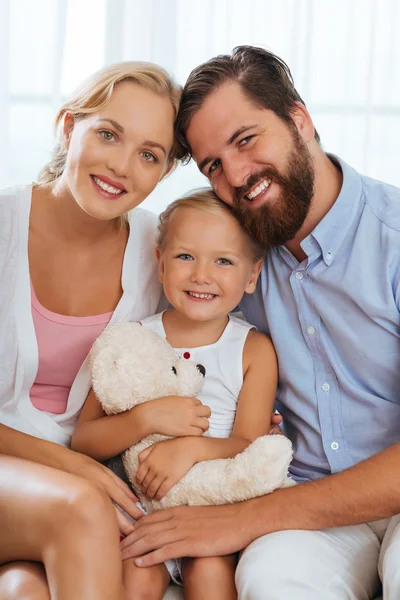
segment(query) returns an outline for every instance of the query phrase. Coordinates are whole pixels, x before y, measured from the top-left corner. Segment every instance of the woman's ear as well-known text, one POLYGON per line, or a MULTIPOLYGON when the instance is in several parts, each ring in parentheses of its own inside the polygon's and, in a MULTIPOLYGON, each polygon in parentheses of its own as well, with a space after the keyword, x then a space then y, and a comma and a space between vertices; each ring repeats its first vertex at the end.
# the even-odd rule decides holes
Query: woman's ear
POLYGON ((64 116, 63 125, 63 138, 64 144, 66 149, 68 149, 73 129, 75 124, 75 120, 73 115, 70 113, 66 112, 64 116))
POLYGON ((259 276, 263 265, 263 259, 260 259, 260 260, 255 263, 254 263, 250 277, 247 285, 245 289, 245 293, 252 294, 253 294, 256 288, 258 279, 259 276))

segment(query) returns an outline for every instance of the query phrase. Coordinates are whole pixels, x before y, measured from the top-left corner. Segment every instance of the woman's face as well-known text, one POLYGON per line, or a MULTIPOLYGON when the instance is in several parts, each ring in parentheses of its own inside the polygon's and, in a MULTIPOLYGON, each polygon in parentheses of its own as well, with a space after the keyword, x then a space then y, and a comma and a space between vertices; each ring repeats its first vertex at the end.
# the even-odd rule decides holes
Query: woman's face
POLYGON ((101 220, 111 220, 138 206, 153 190, 168 169, 168 158, 173 142, 174 109, 169 98, 161 97, 144 87, 130 81, 125 81, 116 85, 108 104, 100 110, 81 119, 76 120, 70 115, 66 115, 64 123, 64 138, 67 149, 67 158, 62 181, 81 209, 94 218, 101 220))

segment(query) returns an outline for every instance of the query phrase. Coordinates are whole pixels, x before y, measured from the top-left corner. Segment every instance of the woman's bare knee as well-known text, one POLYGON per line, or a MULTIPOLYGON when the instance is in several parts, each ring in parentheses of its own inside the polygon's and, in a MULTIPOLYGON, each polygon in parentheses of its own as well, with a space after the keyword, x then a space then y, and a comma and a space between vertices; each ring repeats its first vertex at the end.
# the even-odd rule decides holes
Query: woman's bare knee
POLYGON ((50 600, 50 596, 45 573, 43 566, 39 563, 23 562, 15 562, 0 566, 0 600, 50 600))
POLYGON ((125 600, 161 600, 168 586, 170 578, 168 571, 164 564, 156 565, 152 567, 144 568, 137 567, 132 560, 123 561, 123 578, 125 594, 125 600))

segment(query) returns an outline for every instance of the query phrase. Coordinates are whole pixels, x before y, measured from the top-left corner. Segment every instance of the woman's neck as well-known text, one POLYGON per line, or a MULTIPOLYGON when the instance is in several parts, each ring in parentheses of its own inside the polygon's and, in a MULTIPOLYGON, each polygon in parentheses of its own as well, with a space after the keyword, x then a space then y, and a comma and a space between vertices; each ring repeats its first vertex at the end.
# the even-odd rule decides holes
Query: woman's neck
POLYGON ((192 348, 204 346, 216 343, 223 333, 229 320, 228 316, 221 317, 214 320, 204 321, 197 321, 190 319, 173 308, 163 313, 163 325, 166 333, 167 341, 175 348, 192 348))
POLYGON ((32 201, 33 212, 36 217, 35 221, 48 231, 50 230, 63 242, 84 246, 92 245, 108 236, 118 234, 121 228, 119 219, 115 219, 108 221, 104 221, 94 218, 83 211, 66 188, 60 181, 53 183, 33 188, 32 201))

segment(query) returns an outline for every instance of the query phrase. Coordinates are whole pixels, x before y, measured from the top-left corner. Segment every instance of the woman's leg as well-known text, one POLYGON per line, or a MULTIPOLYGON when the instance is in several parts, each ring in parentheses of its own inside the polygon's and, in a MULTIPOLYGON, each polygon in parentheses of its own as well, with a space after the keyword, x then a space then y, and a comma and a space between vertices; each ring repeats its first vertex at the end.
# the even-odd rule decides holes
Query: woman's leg
MULTIPOLYGON (((69 600, 74 597, 89 600, 123 599, 122 580, 122 568, 119 545, 119 532, 113 507, 107 495, 81 478, 39 464, 10 457, 0 456, 0 564, 16 561, 32 561, 44 564, 51 597, 55 597, 59 600, 69 600)), ((12 565, 3 573, 12 583, 12 565)), ((14 597, 10 593, 3 596, 10 600, 14 597)), ((37 581, 41 580, 36 569, 37 581)))
POLYGON ((237 595, 234 578, 237 561, 237 555, 230 555, 226 556, 221 556, 201 558, 188 558, 184 559, 182 567, 183 575, 183 582, 186 600, 237 600, 237 595))
POLYGON ((133 559, 128 559, 123 562, 123 578, 125 594, 125 600, 162 600, 170 582, 170 576, 167 569, 164 564, 161 564, 146 568, 137 567, 134 563, 133 559))
POLYGON ((45 572, 43 565, 41 563, 25 562, 9 563, 0 567, 0 600, 11 600, 15 599, 24 600, 51 600, 45 572))

